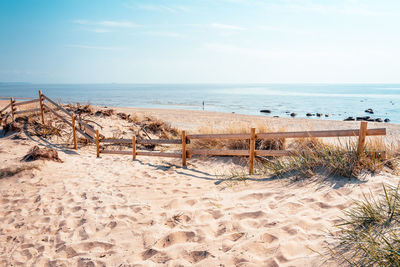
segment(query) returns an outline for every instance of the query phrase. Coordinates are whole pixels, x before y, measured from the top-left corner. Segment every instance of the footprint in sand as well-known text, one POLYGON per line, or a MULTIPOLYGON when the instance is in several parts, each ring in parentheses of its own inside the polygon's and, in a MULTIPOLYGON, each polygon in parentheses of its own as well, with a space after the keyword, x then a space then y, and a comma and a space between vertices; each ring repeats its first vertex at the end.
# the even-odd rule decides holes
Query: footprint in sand
POLYGON ((264 234, 260 236, 260 241, 263 242, 268 243, 272 243, 278 241, 278 238, 274 235, 268 233, 264 233, 264 234))
POLYGON ((199 262, 210 256, 213 256, 207 251, 190 251, 186 257, 185 257, 190 263, 194 264, 199 262))
POLYGON ((258 219, 267 215, 265 212, 261 211, 255 211, 253 212, 246 212, 234 215, 235 218, 240 220, 249 218, 254 219, 258 219))
POLYGON ((79 248, 79 250, 88 251, 99 249, 106 251, 112 248, 114 245, 109 243, 96 241, 92 241, 94 242, 84 242, 77 245, 77 248, 79 248))
POLYGON ((274 194, 272 193, 251 193, 253 194, 249 194, 244 196, 238 199, 243 200, 263 200, 271 196, 272 195, 274 194))
POLYGON ((175 232, 168 235, 160 240, 156 242, 155 247, 158 248, 164 248, 178 243, 193 242, 195 239, 196 235, 194 232, 190 231, 184 232, 186 231, 178 231, 180 232, 175 232))

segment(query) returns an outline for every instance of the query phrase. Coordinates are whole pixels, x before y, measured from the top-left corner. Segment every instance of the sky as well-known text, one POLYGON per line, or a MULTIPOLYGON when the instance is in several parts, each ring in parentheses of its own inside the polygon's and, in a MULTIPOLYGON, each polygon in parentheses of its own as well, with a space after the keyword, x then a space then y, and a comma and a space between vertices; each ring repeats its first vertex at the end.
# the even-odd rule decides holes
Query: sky
POLYGON ((0 0, 0 82, 67 83, 400 83, 400 0, 204 0, 41 0, 0 0))

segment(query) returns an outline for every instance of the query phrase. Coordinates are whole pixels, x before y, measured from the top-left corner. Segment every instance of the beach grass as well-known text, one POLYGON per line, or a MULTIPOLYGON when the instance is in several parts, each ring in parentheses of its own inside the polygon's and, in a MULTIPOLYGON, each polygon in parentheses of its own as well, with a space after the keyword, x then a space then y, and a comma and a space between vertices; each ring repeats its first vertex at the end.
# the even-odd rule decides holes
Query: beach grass
POLYGON ((352 207, 344 213, 343 223, 336 225, 339 231, 334 237, 337 242, 336 246, 330 249, 333 257, 352 266, 400 266, 400 196, 399 185, 396 187, 383 185, 383 193, 377 197, 372 194, 364 195, 364 199, 360 201, 356 201, 352 207))
POLYGON ((274 158, 268 161, 259 168, 258 172, 267 174, 278 177, 291 176, 299 178, 308 178, 313 176, 317 173, 323 173, 327 176, 338 176, 350 178, 354 177, 358 178, 363 172, 376 173, 385 170, 396 172, 398 164, 397 152, 388 149, 384 142, 379 139, 370 140, 365 146, 363 151, 359 154, 357 150, 357 142, 349 140, 345 143, 331 144, 327 144, 315 138, 310 139, 294 140, 297 148, 292 156, 279 158, 274 158), (386 158, 383 157, 385 150, 386 158))

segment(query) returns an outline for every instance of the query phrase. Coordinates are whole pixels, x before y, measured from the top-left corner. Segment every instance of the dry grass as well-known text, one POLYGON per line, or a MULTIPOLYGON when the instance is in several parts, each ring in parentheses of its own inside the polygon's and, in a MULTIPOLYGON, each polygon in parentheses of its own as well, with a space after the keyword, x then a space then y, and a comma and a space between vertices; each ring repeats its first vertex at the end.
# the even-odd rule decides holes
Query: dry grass
POLYGON ((376 173, 384 170, 393 172, 397 171, 398 159, 395 153, 387 148, 383 142, 371 140, 366 145, 360 156, 357 152, 357 142, 353 141, 349 141, 344 144, 326 144, 317 139, 308 139, 304 140, 296 140, 297 148, 293 156, 272 159, 262 166, 258 171, 259 172, 279 177, 290 176, 297 178, 307 178, 313 176, 317 173, 323 173, 328 176, 331 175, 345 177, 358 177, 365 172, 376 173), (377 151, 387 151, 387 155, 386 159, 381 158, 379 153, 374 153, 377 151))
MULTIPOLYGON (((241 149, 245 150, 250 148, 249 140, 226 140, 208 139, 206 140, 196 140, 191 143, 191 147, 196 148, 221 149, 241 149)), ((251 127, 246 123, 242 123, 239 122, 235 123, 227 124, 222 127, 215 127, 211 126, 199 128, 196 132, 196 134, 230 134, 245 133, 249 133, 251 127)), ((275 140, 256 140, 256 149, 263 150, 280 150, 284 147, 285 143, 285 139, 279 139, 275 140)), ((256 132, 261 133, 273 132, 280 131, 284 131, 284 129, 280 129, 276 130, 272 128, 269 124, 261 123, 256 124, 251 126, 256 128, 256 132)))
POLYGON ((82 105, 79 103, 75 104, 69 104, 63 105, 66 109, 67 110, 76 114, 79 115, 83 114, 92 115, 94 114, 94 108, 89 104, 82 105))
POLYGON ((39 170, 39 168, 37 165, 29 164, 24 164, 22 165, 9 167, 0 169, 0 179, 2 178, 11 177, 22 172, 27 171, 33 170, 35 169, 39 170))
POLYGON ((377 197, 371 194, 364 197, 364 201, 357 201, 353 207, 345 212, 344 222, 337 226, 339 230, 338 234, 334 236, 337 241, 337 245, 329 250, 332 252, 333 257, 351 266, 400 266, 400 197, 399 186, 395 187, 383 186, 383 194, 377 197))

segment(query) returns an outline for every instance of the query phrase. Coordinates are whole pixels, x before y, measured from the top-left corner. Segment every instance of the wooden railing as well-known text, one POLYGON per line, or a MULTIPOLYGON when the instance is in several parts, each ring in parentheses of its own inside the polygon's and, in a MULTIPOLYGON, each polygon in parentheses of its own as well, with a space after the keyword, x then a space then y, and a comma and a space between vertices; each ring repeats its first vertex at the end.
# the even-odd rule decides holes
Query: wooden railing
POLYGON ((0 110, 0 125, 3 121, 5 126, 7 124, 7 120, 10 116, 12 121, 16 121, 15 120, 16 115, 27 113, 38 112, 40 111, 41 120, 42 124, 45 124, 45 112, 47 111, 53 113, 57 117, 67 124, 72 127, 73 132, 73 136, 74 148, 77 149, 77 137, 76 132, 78 132, 85 138, 91 142, 95 144, 96 131, 89 125, 77 117, 74 113, 70 112, 57 103, 46 96, 40 91, 38 92, 39 98, 23 101, 16 102, 14 98, 10 98, 10 103, 0 110), (39 108, 20 110, 20 107, 35 103, 39 103, 39 108), (77 121, 81 125, 84 130, 77 128, 75 123, 77 121))
POLYGON ((137 139, 135 135, 130 139, 110 139, 105 137, 92 127, 80 119, 72 112, 70 112, 43 94, 39 90, 39 98, 26 101, 17 102, 11 97, 10 103, 0 110, 0 125, 2 119, 5 125, 9 116, 14 121, 16 115, 31 112, 35 112, 40 111, 42 123, 45 124, 45 111, 49 111, 73 128, 73 136, 74 148, 77 149, 77 142, 76 131, 96 145, 97 157, 101 154, 110 154, 131 155, 135 160, 137 156, 149 156, 160 157, 181 158, 183 167, 187 165, 187 158, 197 155, 204 156, 244 156, 249 157, 249 173, 252 174, 254 169, 254 161, 257 156, 289 156, 294 155, 299 152, 284 149, 280 150, 256 150, 256 140, 282 140, 290 138, 307 138, 358 137, 358 148, 357 152, 361 154, 365 146, 365 141, 367 136, 386 136, 386 128, 367 129, 367 122, 361 122, 359 129, 316 131, 281 132, 257 133, 255 128, 251 128, 249 133, 233 134, 191 134, 187 135, 183 130, 180 139, 165 139, 145 140, 137 139), (250 145, 248 150, 232 150, 204 149, 190 148, 191 141, 196 140, 207 140, 205 139, 218 140, 249 140, 250 145), (137 144, 146 145, 181 145, 181 152, 143 151, 137 150, 137 144), (131 145, 131 150, 118 151, 105 149, 101 144, 108 144, 131 145), (23 110, 17 110, 20 106, 39 102, 39 108, 23 110), (79 129, 75 126, 76 120, 84 130, 79 129))
POLYGON ((16 115, 27 113, 37 112, 40 111, 40 108, 26 109, 22 109, 23 106, 36 103, 39 102, 39 99, 34 99, 27 101, 15 101, 15 99, 11 97, 10 99, 10 103, 5 106, 4 108, 0 109, 0 126, 3 121, 5 126, 7 123, 8 118, 11 118, 12 121, 16 120, 15 119, 16 115))
POLYGON ((134 159, 138 156, 152 156, 165 157, 182 158, 182 165, 186 167, 186 158, 190 158, 195 155, 206 156, 244 156, 249 157, 249 173, 252 174, 254 169, 254 161, 256 156, 270 156, 274 157, 295 155, 299 151, 291 150, 256 150, 255 145, 257 140, 266 140, 294 138, 304 138, 317 137, 321 138, 344 137, 358 137, 358 153, 361 154, 364 148, 366 136, 382 136, 386 135, 386 128, 371 129, 367 129, 367 122, 361 122, 360 129, 342 130, 316 131, 283 132, 263 133, 255 133, 256 128, 251 128, 250 133, 236 134, 192 134, 186 135, 185 131, 182 132, 182 138, 170 140, 165 139, 149 140, 139 140, 134 137, 131 139, 104 139, 96 138, 97 152, 98 157, 102 154, 113 154, 132 155, 134 159), (219 140, 249 140, 250 144, 250 148, 246 150, 195 149, 191 148, 187 149, 187 145, 193 140, 206 140, 204 139, 219 140), (181 153, 175 152, 174 153, 139 151, 135 148, 137 144, 151 144, 155 145, 176 144, 182 144, 181 153), (132 151, 124 151, 106 150, 101 147, 101 143, 110 144, 128 144, 132 146, 132 151))

